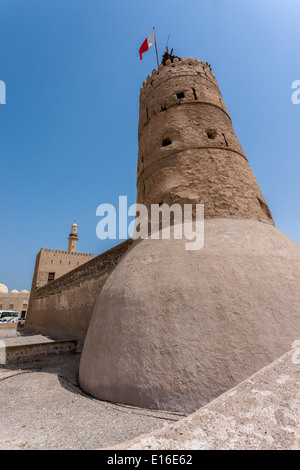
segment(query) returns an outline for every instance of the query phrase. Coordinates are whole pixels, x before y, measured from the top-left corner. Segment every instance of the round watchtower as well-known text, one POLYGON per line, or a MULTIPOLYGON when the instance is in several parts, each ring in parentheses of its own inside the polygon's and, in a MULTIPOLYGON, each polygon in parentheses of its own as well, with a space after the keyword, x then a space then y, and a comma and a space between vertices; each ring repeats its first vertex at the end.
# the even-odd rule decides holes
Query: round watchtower
POLYGON ((114 269, 102 289, 96 302, 83 349, 79 373, 80 386, 88 393, 100 399, 142 407, 189 412, 196 410, 281 356, 299 338, 300 272, 300 247, 276 228, 270 212, 232 127, 231 120, 211 68, 198 60, 182 58, 162 65, 144 83, 140 96, 139 145, 137 181, 137 202, 149 206, 156 203, 204 204, 205 222, 204 226, 205 238, 203 248, 194 251, 186 250, 185 239, 153 237, 136 241, 114 269))
POLYGON ((140 113, 138 133, 139 145, 137 176, 137 202, 149 206, 153 203, 205 204, 205 218, 225 217, 254 219, 274 225, 272 216, 242 148, 233 129, 231 119, 225 105, 215 77, 210 67, 198 59, 175 58, 172 63, 169 59, 165 65, 161 65, 149 75, 140 92, 140 113))

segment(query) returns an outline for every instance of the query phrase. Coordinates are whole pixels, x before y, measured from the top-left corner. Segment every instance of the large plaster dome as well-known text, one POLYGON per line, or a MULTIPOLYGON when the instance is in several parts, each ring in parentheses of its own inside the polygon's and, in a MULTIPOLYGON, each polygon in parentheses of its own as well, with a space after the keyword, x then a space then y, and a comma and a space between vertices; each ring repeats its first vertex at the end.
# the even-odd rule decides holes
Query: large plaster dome
POLYGON ((2 284, 0 284, 0 293, 8 293, 8 289, 6 285, 2 284))
POLYGON ((18 290, 14 289, 13 288, 10 292, 14 294, 19 293, 18 290))
POLYGON ((258 221, 243 219, 205 219, 205 240, 203 249, 196 251, 185 250, 186 240, 143 240, 135 243, 111 274, 98 297, 85 342, 80 367, 80 384, 85 391, 100 399, 143 407, 191 412, 205 404, 262 368, 290 349, 293 341, 300 338, 300 247, 275 227, 258 221))

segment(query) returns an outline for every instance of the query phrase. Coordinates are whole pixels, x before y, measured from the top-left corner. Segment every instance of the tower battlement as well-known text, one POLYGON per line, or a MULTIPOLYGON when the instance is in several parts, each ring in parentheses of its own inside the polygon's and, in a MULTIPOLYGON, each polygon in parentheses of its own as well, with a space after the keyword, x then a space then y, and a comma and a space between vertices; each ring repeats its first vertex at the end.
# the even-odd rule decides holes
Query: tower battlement
MULTIPOLYGON (((45 248, 41 248, 41 251, 55 254, 66 255, 70 255, 70 252, 62 250, 58 250, 45 248)), ((93 254, 89 253, 85 253, 71 252, 72 256, 89 257, 87 258, 93 257, 93 254)))
POLYGON ((216 79, 210 66, 206 63, 197 58, 195 59, 191 57, 187 59, 186 57, 179 58, 175 57, 172 62, 169 58, 165 64, 159 64, 158 69, 153 69, 152 74, 147 76, 147 78, 142 85, 141 90, 146 91, 148 87, 148 85, 152 85, 154 79, 158 78, 161 73, 167 72, 171 69, 175 69, 180 70, 181 67, 187 65, 193 70, 197 73, 203 74, 203 76, 210 80, 215 81, 217 86, 216 79))

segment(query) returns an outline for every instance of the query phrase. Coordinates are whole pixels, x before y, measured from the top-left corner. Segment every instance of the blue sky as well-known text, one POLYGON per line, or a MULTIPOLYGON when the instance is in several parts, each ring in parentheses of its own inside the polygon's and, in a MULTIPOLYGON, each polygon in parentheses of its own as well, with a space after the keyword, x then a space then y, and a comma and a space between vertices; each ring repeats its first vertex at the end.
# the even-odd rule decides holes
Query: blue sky
POLYGON ((150 2, 141 0, 0 0, 0 80, 5 81, 7 89, 7 105, 0 105, 0 150, 1 174, 0 219, 0 282, 17 289, 30 289, 36 253, 43 247, 63 250, 67 248, 67 237, 74 219, 79 225, 78 251, 99 254, 118 242, 113 240, 99 241, 96 236, 96 207, 103 203, 117 204, 119 195, 128 195, 128 204, 134 204, 136 195, 137 134, 139 91, 143 81, 156 65, 154 46, 139 60, 138 49, 155 24, 160 56, 164 51, 167 38, 171 32, 170 45, 178 56, 199 58, 212 64, 236 132, 271 210, 277 227, 296 241, 300 243, 299 200, 299 139, 300 105, 292 105, 292 81, 300 80, 299 57, 300 32, 299 28, 300 4, 298 0, 154 0, 150 2))

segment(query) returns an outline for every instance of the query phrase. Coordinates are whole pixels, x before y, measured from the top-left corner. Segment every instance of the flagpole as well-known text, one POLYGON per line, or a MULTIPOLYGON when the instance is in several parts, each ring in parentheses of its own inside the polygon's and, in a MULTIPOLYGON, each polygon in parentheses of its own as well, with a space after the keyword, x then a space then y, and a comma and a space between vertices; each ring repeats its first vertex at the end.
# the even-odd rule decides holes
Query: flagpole
POLYGON ((157 45, 156 36, 155 27, 153 27, 155 42, 156 53, 157 61, 157 65, 159 68, 159 61, 158 52, 157 45))

